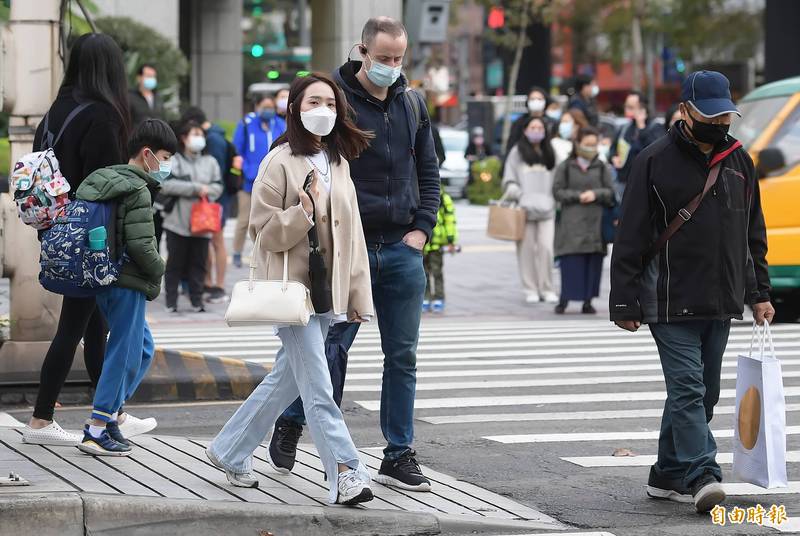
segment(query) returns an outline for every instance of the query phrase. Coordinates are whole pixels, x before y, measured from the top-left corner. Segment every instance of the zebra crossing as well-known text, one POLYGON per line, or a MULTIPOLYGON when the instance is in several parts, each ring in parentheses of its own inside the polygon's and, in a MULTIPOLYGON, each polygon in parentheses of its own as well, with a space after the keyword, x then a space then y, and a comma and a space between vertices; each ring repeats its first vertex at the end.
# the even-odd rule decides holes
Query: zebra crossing
MULTIPOLYGON (((654 460, 665 391, 656 348, 646 328, 632 335, 600 320, 526 321, 453 321, 446 319, 426 319, 421 327, 418 360, 416 414, 419 435, 458 436, 466 440, 482 440, 501 449, 519 445, 553 450, 553 463, 567 463, 584 470, 599 468, 617 470, 649 466, 654 460), (613 446, 630 446, 636 456, 612 456, 613 446)), ((159 346, 271 364, 280 343, 269 328, 171 327, 157 325, 153 332, 159 346)), ((790 488, 766 491, 743 483, 728 484, 729 495, 800 494, 800 437, 800 325, 779 325, 772 327, 776 350, 782 361, 787 408, 787 436, 790 488)), ((382 364, 379 334, 375 325, 364 325, 350 353, 345 398, 371 413, 379 411, 382 364)), ((733 325, 723 364, 721 396, 712 426, 719 441, 719 463, 731 464, 730 441, 732 437, 737 356, 751 351, 752 325, 742 322, 733 325)))

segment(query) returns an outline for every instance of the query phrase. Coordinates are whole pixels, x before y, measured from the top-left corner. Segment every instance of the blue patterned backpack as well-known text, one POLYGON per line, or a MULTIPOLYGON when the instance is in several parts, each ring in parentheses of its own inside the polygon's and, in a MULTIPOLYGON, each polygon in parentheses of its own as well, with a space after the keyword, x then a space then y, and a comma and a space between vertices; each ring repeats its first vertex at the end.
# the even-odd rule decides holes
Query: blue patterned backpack
POLYGON ((40 260, 40 282, 45 289, 58 294, 73 297, 87 297, 99 294, 117 281, 121 267, 114 253, 116 209, 116 202, 91 202, 83 200, 75 200, 66 206, 54 220, 53 225, 42 234, 40 260))

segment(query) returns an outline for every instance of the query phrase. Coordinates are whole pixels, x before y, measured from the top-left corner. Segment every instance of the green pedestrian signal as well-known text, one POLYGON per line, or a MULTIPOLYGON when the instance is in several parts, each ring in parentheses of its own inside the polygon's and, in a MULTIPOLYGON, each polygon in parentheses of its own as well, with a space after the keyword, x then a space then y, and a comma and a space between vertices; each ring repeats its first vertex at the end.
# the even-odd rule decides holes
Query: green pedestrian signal
POLYGON ((280 72, 276 70, 271 70, 267 72, 267 78, 271 80, 275 80, 279 78, 280 76, 280 72))
POLYGON ((296 76, 302 78, 302 77, 306 77, 310 75, 310 71, 303 70, 296 72, 296 76))

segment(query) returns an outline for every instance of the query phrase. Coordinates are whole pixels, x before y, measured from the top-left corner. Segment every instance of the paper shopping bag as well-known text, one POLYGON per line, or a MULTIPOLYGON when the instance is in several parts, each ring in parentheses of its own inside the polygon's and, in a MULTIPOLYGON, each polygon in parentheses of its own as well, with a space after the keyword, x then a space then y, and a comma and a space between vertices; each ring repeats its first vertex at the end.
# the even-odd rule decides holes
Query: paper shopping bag
POLYGON ((490 204, 487 233, 489 237, 501 240, 519 241, 523 239, 527 215, 525 210, 516 206, 512 206, 500 203, 490 204))
POLYGON ((733 448, 733 474, 742 480, 766 488, 783 487, 788 486, 786 462, 786 434, 785 401, 780 360, 776 358, 769 326, 765 321, 764 328, 754 327, 754 340, 758 331, 759 339, 755 356, 751 345, 750 355, 740 355, 738 359, 736 388, 735 429, 733 448))
POLYGON ((198 235, 211 233, 212 234, 219 232, 221 228, 221 222, 222 208, 220 204, 208 202, 207 197, 201 197, 199 201, 195 202, 192 206, 191 211, 191 230, 192 234, 198 235))

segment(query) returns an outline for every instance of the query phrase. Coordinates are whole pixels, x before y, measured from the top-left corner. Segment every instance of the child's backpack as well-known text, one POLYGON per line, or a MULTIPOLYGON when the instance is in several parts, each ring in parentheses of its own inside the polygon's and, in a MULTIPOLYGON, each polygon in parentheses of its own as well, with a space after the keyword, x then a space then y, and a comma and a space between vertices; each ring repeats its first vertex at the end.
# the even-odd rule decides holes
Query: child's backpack
POLYGON ((60 211, 70 202, 69 196, 70 184, 63 176, 53 149, 72 120, 91 103, 84 103, 77 106, 66 118, 59 132, 55 137, 48 127, 49 112, 44 119, 42 143, 39 151, 24 155, 15 165, 10 180, 14 190, 14 199, 17 206, 19 216, 25 224, 37 230, 44 230, 49 228, 60 211))
POLYGON ((44 288, 55 293, 72 297, 86 297, 99 294, 117 281, 122 263, 117 261, 114 249, 116 229, 116 202, 92 202, 81 200, 74 200, 66 206, 53 222, 51 227, 43 233, 41 240, 40 271, 39 280, 44 288))

